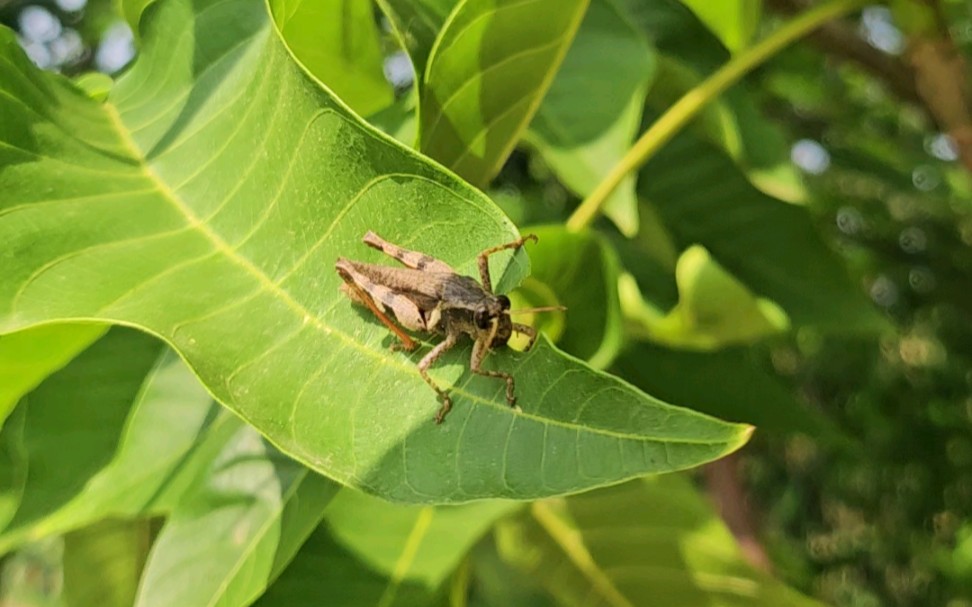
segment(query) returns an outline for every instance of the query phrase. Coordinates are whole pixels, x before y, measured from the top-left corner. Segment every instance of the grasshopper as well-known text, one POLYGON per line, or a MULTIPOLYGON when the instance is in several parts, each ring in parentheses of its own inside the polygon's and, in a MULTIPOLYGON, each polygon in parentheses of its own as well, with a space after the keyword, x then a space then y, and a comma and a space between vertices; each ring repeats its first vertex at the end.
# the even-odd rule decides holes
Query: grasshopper
MULTIPOLYGON (((515 241, 487 249, 480 253, 477 260, 481 283, 477 283, 472 277, 460 275, 445 262, 419 252, 407 250, 384 240, 369 230, 362 239, 365 244, 381 251, 402 263, 405 268, 383 266, 339 258, 335 268, 343 280, 342 291, 354 302, 368 307, 401 341, 400 348, 410 352, 418 346, 417 342, 388 316, 388 312, 408 330, 444 335, 444 339, 423 357, 417 367, 422 379, 430 385, 442 401, 434 421, 440 425, 452 407, 452 400, 448 393, 437 385, 428 374, 428 369, 446 352, 456 345, 463 334, 470 336, 474 342, 470 362, 472 373, 504 380, 506 384, 506 400, 512 408, 516 405, 514 378, 509 373, 483 369, 481 363, 491 349, 505 345, 514 331, 529 337, 528 350, 533 346, 537 336, 535 328, 511 321, 510 301, 506 296, 493 294, 488 265, 489 256, 500 251, 521 248, 527 240, 537 241, 536 235, 527 235, 515 241)), ((543 311, 563 308, 551 307, 515 311, 511 313, 543 311)))

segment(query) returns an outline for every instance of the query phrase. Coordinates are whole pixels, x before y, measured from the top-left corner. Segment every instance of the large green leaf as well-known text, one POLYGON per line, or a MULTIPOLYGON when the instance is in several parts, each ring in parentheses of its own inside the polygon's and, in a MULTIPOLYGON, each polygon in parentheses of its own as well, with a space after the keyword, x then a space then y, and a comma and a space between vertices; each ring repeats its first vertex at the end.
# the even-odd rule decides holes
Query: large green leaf
MULTIPOLYGON (((457 407, 442 427, 431 422, 440 403, 413 367, 424 354, 390 352, 388 331, 341 295, 333 261, 339 256, 384 259, 359 241, 369 228, 398 243, 423 250, 473 274, 478 251, 517 236, 511 223, 480 193, 352 116, 292 61, 259 0, 160 0, 142 18, 144 51, 103 105, 84 97, 58 76, 40 73, 26 60, 10 32, 0 29, 0 206, 0 333, 56 320, 95 319, 137 326, 166 340, 187 360, 209 391, 290 455, 331 478, 403 501, 450 502, 489 497, 527 498, 584 489, 643 474, 687 467, 721 456, 745 442, 750 430, 670 407, 541 343, 530 354, 496 353, 485 364, 510 371, 518 378, 519 413, 505 403, 502 382, 464 372, 470 347, 458 348, 433 368, 433 378, 452 389, 457 407)), ((527 271, 526 255, 496 254, 492 265, 500 290, 509 290, 527 271)))
MULTIPOLYGON (((534 145, 561 181, 582 197, 589 194, 628 150, 638 130, 646 92, 655 70, 655 55, 642 31, 634 26, 614 0, 592 0, 581 26, 527 133, 527 140, 534 145)), ((635 176, 631 175, 620 184, 606 204, 604 211, 626 235, 633 235, 639 227, 637 199, 635 193, 635 176)))
POLYGON ((70 324, 41 326, 7 335, 0 336, 0 428, 21 397, 35 387, 46 377, 64 365, 108 330, 105 326, 92 324, 70 324))
POLYGON ((383 72, 383 60, 371 0, 270 0, 269 4, 277 27, 295 57, 317 78, 361 116, 368 115, 390 105, 393 100, 393 91, 383 72))
POLYGON ((535 113, 571 43, 590 0, 461 0, 443 26, 430 53, 420 91, 419 148, 474 184, 483 185, 497 173, 535 113))
POLYGON ((729 530, 684 477, 671 475, 664 477, 641 480, 568 498, 564 501, 548 500, 535 503, 528 514, 498 529, 500 550, 510 561, 532 573, 562 605, 668 606, 705 605, 716 607, 796 606, 809 607, 820 605, 746 564, 729 530))
POLYGON ((186 366, 171 353, 160 354, 161 342, 149 336, 129 329, 114 329, 25 398, 0 434, 0 445, 10 444, 14 458, 9 471, 22 481, 22 486, 4 481, 0 496, 21 495, 16 513, 0 534, 0 554, 25 539, 61 533, 110 516, 127 516, 166 511, 181 493, 187 481, 212 449, 226 440, 224 427, 235 425, 232 416, 213 403, 186 366))
POLYGON ((282 571, 320 520, 325 507, 340 487, 281 454, 251 428, 242 426, 176 507, 153 545, 138 592, 135 606, 202 605, 233 607, 253 602, 282 571))
POLYGON ((320 596, 328 596, 328 604, 337 606, 380 605, 387 607, 398 605, 416 606, 429 604, 475 542, 501 516, 519 506, 513 502, 492 500, 460 506, 431 507, 393 504, 350 490, 341 492, 327 509, 324 526, 303 546, 292 564, 259 603, 260 607, 318 605, 320 596))

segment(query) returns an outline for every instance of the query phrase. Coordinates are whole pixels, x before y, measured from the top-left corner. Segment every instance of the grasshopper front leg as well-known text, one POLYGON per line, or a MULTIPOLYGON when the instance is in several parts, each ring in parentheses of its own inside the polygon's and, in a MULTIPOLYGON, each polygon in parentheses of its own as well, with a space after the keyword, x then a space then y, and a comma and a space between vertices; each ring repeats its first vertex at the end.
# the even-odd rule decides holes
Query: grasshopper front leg
POLYGON ((485 290, 491 293, 493 292, 491 282, 488 265, 488 257, 495 253, 512 248, 517 249, 523 246, 528 240, 532 240, 534 243, 538 242, 537 235, 529 234, 515 241, 487 249, 481 252, 477 259, 477 263, 481 279, 481 283, 485 290))
POLYGON ((457 343, 457 336, 452 334, 447 334, 444 340, 438 344, 427 354, 422 359, 418 364, 418 370, 424 381, 429 384, 442 400, 441 407, 435 416, 435 420, 436 424, 441 424, 452 407, 452 402, 451 398, 446 391, 438 387, 427 372, 428 368, 437 361, 440 357, 457 343))
POLYGON ((529 351, 535 343, 538 334, 535 328, 531 326, 518 323, 512 323, 512 330, 527 336, 529 340, 523 351, 529 351))
POLYGON ((484 369, 481 366, 482 361, 490 350, 488 345, 491 340, 488 336, 476 340, 473 346, 470 363, 470 370, 479 375, 503 379, 506 383, 506 400, 510 407, 516 407, 515 385, 514 378, 508 373, 484 369))

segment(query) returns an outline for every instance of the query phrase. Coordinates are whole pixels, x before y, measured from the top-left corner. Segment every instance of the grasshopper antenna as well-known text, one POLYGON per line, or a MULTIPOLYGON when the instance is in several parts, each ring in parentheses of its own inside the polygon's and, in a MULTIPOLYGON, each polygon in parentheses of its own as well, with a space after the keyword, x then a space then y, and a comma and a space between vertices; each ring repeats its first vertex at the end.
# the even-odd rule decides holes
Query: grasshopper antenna
POLYGON ((566 311, 567 307, 560 305, 554 306, 544 306, 531 308, 512 310, 504 310, 503 313, 508 315, 555 311, 566 311))

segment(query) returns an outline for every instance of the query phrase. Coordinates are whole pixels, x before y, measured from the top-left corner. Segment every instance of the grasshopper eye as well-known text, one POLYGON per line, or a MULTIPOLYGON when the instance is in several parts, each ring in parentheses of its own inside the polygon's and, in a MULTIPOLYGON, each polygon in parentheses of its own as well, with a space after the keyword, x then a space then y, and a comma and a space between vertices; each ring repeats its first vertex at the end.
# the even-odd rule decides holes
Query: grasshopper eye
POLYGON ((488 329, 492 320, 486 310, 477 310, 474 315, 474 321, 476 325, 479 329, 488 329))
POLYGON ((509 310, 511 306, 511 303, 508 297, 504 295, 498 295, 497 299, 501 305, 503 310, 509 310))

